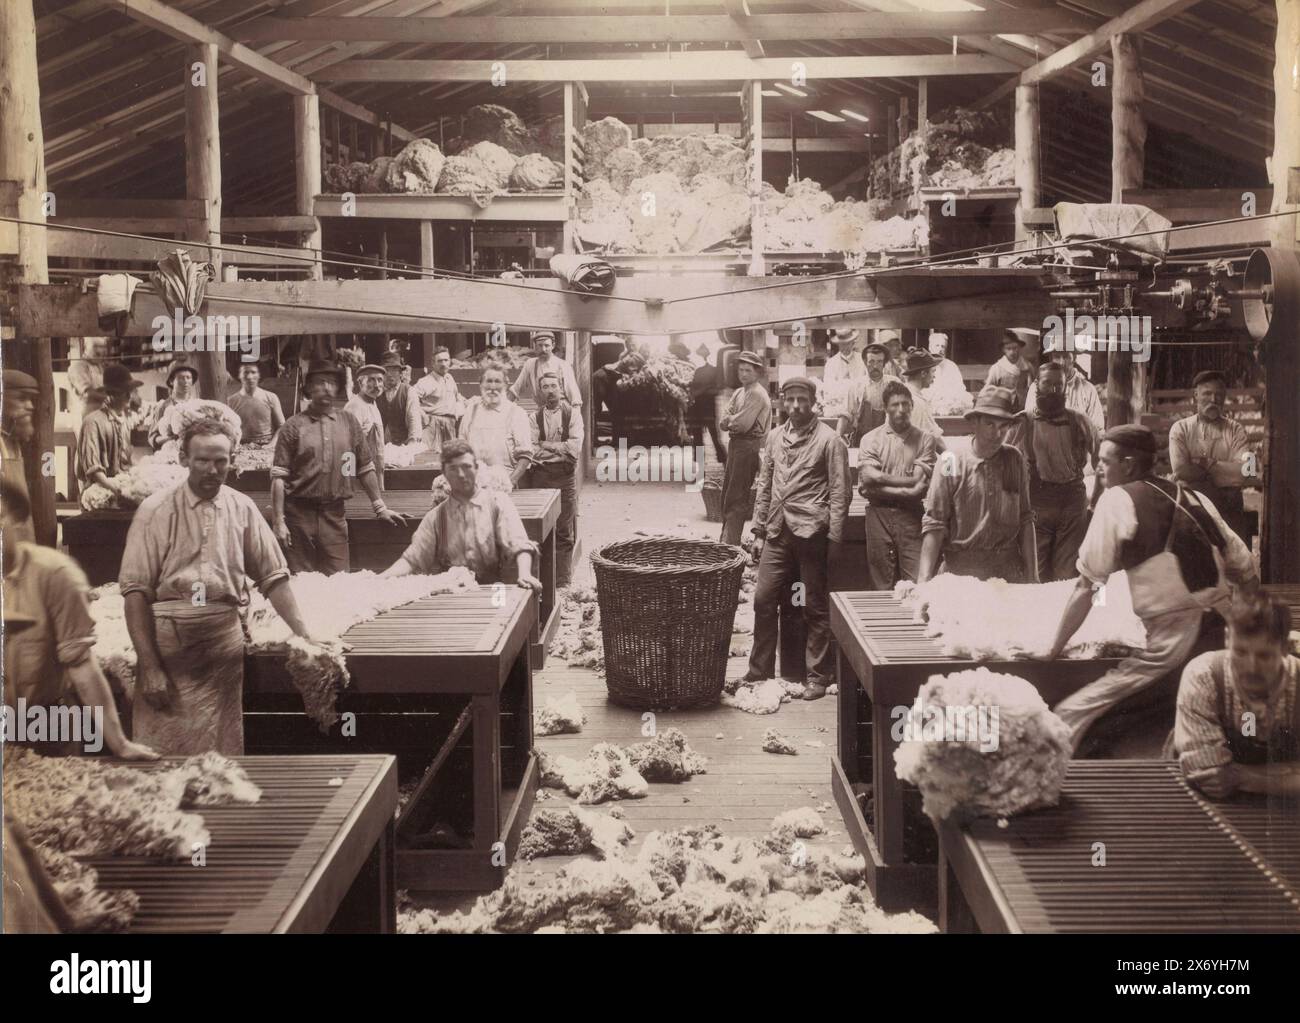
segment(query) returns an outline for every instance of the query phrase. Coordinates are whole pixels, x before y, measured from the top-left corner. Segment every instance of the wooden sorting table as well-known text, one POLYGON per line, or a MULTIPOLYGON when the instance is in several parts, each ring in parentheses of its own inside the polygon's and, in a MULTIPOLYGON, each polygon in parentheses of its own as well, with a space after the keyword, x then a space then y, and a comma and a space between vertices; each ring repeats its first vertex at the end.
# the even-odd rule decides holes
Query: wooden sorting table
POLYGON ((831 626, 837 645, 838 723, 838 756, 832 759, 832 785, 836 801, 856 848, 865 857, 868 882, 881 907, 890 910, 914 906, 919 898, 932 902, 936 890, 932 863, 909 862, 904 855, 904 789, 913 787, 896 779, 893 754, 898 746, 891 733, 900 707, 910 707, 927 678, 980 666, 1022 677, 1036 686, 1050 706, 1103 674, 1119 659, 1061 660, 1047 663, 1029 660, 977 661, 945 655, 936 639, 924 635, 925 625, 913 622, 912 610, 887 591, 831 593, 831 626), (874 801, 874 818, 869 827, 858 805, 853 784, 871 782, 874 801))
MULTIPOLYGON (((400 886, 420 890, 487 890, 500 885, 531 809, 540 774, 532 748, 532 675, 527 643, 535 622, 536 604, 525 591, 512 587, 502 591, 486 586, 470 593, 434 595, 390 610, 347 631, 342 638, 352 648, 346 655, 352 682, 339 698, 340 713, 358 710, 354 738, 334 727, 329 738, 303 730, 296 741, 334 745, 363 742, 382 731, 382 717, 399 726, 428 724, 435 715, 442 719, 445 735, 397 823, 397 875, 400 886), (466 793, 446 781, 451 772, 442 773, 468 730, 472 777, 469 789, 473 838, 469 848, 409 848, 419 825, 446 818, 466 793)), ((296 706, 296 724, 307 723, 281 652, 270 651, 248 656, 245 683, 246 702, 277 694, 287 698, 286 706, 296 706)), ((425 732, 420 735, 426 754, 435 745, 425 732)))
MULTIPOLYGON (((204 866, 134 857, 83 857, 97 871, 101 888, 129 889, 140 895, 140 906, 129 929, 131 933, 252 933, 395 932, 394 820, 398 791, 396 761, 389 755, 330 755, 326 756, 258 756, 234 758, 263 791, 261 802, 199 808, 211 836, 204 866)), ((120 766, 151 772, 159 766, 121 762, 120 766)), ((184 758, 166 758, 160 767, 174 766, 184 758)))
MULTIPOLYGON (((391 467, 385 470, 384 488, 386 496, 390 491, 429 491, 441 473, 440 463, 432 461, 424 464, 414 464, 408 467, 391 467)), ((237 475, 232 474, 226 483, 234 489, 247 493, 269 492, 271 485, 269 469, 251 469, 237 475)))
POLYGON ((1283 801, 1250 796, 1214 803, 1189 788, 1180 778, 1178 765, 1165 761, 1085 761, 1072 761, 1059 805, 1010 819, 1005 829, 991 819, 940 826, 940 925, 945 932, 1064 932, 1149 933, 1300 932, 1300 800, 1283 801), (1096 865, 1101 842, 1106 863, 1096 865))
MULTIPOLYGON (((407 518, 406 527, 396 527, 375 518, 368 498, 361 494, 349 499, 346 510, 353 570, 384 571, 403 554, 421 520, 433 504, 429 491, 387 491, 384 498, 389 507, 407 518)), ((536 573, 543 586, 531 653, 536 667, 544 665, 546 650, 561 620, 556 592, 555 528, 560 508, 560 493, 556 490, 516 490, 511 495, 530 539, 539 545, 542 554, 536 573)), ((117 581, 129 526, 135 511, 88 511, 63 520, 63 540, 70 554, 81 566, 93 586, 117 581)), ((270 518, 270 491, 248 493, 270 518)))

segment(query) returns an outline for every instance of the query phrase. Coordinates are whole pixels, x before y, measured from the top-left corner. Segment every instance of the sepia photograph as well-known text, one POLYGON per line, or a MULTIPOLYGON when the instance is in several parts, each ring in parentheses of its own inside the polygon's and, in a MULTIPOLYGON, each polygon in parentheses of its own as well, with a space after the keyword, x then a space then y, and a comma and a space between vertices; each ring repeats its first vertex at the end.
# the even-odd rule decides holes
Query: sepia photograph
MULTIPOLYGON (((1244 936, 1300 934, 1300 0, 0 0, 0 320, 3 582, 3 933, 34 953, 33 990, 171 1005, 150 983, 181 982, 189 935, 327 934, 374 969, 464 947, 472 934, 859 935, 842 956, 924 978, 923 961, 1006 956, 1007 947, 947 935, 1032 935, 1012 953, 1058 965, 1076 939, 1093 995, 1238 1001, 1285 982, 1244 936)), ((249 956, 239 941, 205 946, 220 961, 249 956)))

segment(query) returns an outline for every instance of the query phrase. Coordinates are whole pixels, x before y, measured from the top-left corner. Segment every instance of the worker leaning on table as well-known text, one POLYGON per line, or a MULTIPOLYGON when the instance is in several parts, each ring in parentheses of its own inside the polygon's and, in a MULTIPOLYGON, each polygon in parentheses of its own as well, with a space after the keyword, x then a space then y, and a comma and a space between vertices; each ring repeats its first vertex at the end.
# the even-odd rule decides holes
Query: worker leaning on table
POLYGON ((1108 709, 1181 667, 1199 639, 1206 610, 1227 611, 1231 598, 1229 582, 1246 591, 1257 589, 1259 580, 1249 549, 1227 526, 1211 502, 1184 487, 1154 476, 1156 440, 1149 428, 1130 424, 1111 428, 1103 435, 1099 458, 1106 485, 1081 545, 1078 561, 1080 578, 1062 614, 1049 659, 1059 657, 1090 611, 1095 594, 1115 571, 1126 570, 1134 610, 1146 630, 1147 647, 1126 658, 1096 681, 1075 692, 1052 709, 1071 727, 1076 750, 1090 725, 1108 709))
POLYGON ((1227 615, 1226 649, 1204 653, 1192 660, 1183 671, 1178 693, 1173 745, 1184 778, 1212 798, 1227 798, 1237 791, 1283 795, 1300 795, 1300 659, 1288 653, 1292 619, 1290 608, 1258 590, 1235 601, 1227 615))
POLYGON ((230 757, 243 754, 242 699, 244 640, 239 614, 251 585, 256 585, 295 634, 311 639, 289 585, 287 564, 260 509, 250 497, 225 486, 236 440, 233 429, 220 419, 200 419, 186 426, 179 443, 179 457, 188 474, 184 482, 150 495, 135 512, 128 534, 119 577, 128 631, 137 656, 132 735, 166 755, 192 755, 214 750, 230 757))
POLYGON ((462 438, 446 442, 443 448, 442 471, 449 488, 449 496, 427 512, 401 557, 380 575, 383 579, 415 574, 437 575, 457 566, 471 569, 481 585, 501 582, 513 559, 519 585, 540 593, 541 583, 532 573, 532 560, 538 556, 538 547, 529 539, 518 511, 509 495, 477 486, 478 459, 472 446, 462 438))

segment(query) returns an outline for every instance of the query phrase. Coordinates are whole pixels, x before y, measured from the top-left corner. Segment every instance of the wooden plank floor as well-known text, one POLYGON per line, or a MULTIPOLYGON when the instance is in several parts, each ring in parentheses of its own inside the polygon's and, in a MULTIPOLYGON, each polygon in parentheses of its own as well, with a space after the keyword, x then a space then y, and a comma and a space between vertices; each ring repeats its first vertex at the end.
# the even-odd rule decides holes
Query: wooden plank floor
MULTIPOLYGON (((648 833, 714 823, 727 835, 761 837, 767 833, 773 818, 784 811, 807 806, 820 810, 828 834, 807 841, 808 849, 841 850, 849 843, 831 796, 829 759, 836 747, 836 700, 831 696, 818 701, 790 701, 774 715, 752 715, 727 707, 656 714, 655 725, 659 731, 674 727, 683 731, 692 747, 709 758, 708 771, 680 784, 651 784, 648 797, 583 808, 604 815, 617 806, 636 835, 630 847, 634 854, 648 833), (800 755, 792 757, 762 752, 761 743, 765 730, 773 727, 795 740, 800 755)), ((609 704, 604 677, 589 669, 572 668, 557 659, 534 675, 534 705, 539 708, 547 698, 574 691, 589 720, 581 734, 539 737, 535 745, 543 751, 581 757, 596 743, 609 742, 624 746, 642 741, 642 712, 609 704)), ((557 856, 517 863, 512 869, 527 879, 543 883, 576 857, 557 856)), ((418 896, 415 903, 444 912, 472 906, 473 896, 418 896)), ((532 812, 576 805, 576 801, 561 790, 549 789, 532 812)), ((728 664, 729 678, 745 673, 746 660, 734 657, 728 664)))

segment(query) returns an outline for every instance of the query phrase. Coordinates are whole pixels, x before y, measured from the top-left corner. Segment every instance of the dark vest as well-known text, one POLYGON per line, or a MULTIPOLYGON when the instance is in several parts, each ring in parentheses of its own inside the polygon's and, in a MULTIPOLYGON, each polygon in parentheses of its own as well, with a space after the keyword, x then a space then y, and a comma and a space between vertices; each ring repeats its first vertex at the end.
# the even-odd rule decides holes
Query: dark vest
POLYGON ((1121 568, 1130 569, 1167 549, 1177 558, 1181 574, 1189 590, 1194 591, 1217 585, 1219 578, 1211 547, 1223 548, 1225 542, 1214 521, 1200 506, 1183 498, 1180 511, 1174 507, 1179 490, 1174 484, 1156 476, 1121 485, 1134 503, 1138 528, 1133 538, 1123 541, 1120 547, 1121 568))
POLYGON ((411 399, 409 388, 404 383, 399 385, 392 400, 387 399, 385 392, 381 392, 376 401, 384 427, 385 438, 387 442, 399 445, 406 444, 412 440, 406 419, 408 403, 411 399))
MULTIPOLYGON (((570 429, 573 411, 572 406, 562 400, 560 405, 561 415, 561 440, 566 441, 570 440, 570 429)), ((544 406, 539 406, 536 413, 536 418, 538 430, 538 436, 540 440, 545 440, 544 406)), ((576 460, 569 458, 566 453, 566 464, 572 466, 576 460)))
POLYGON ((1214 654, 1211 663, 1211 673, 1215 684, 1219 719, 1234 762, 1249 765, 1300 761, 1300 698, 1293 703, 1293 721, 1275 727, 1266 739, 1242 734, 1237 722, 1229 721, 1226 688, 1226 652, 1220 651, 1214 654))

